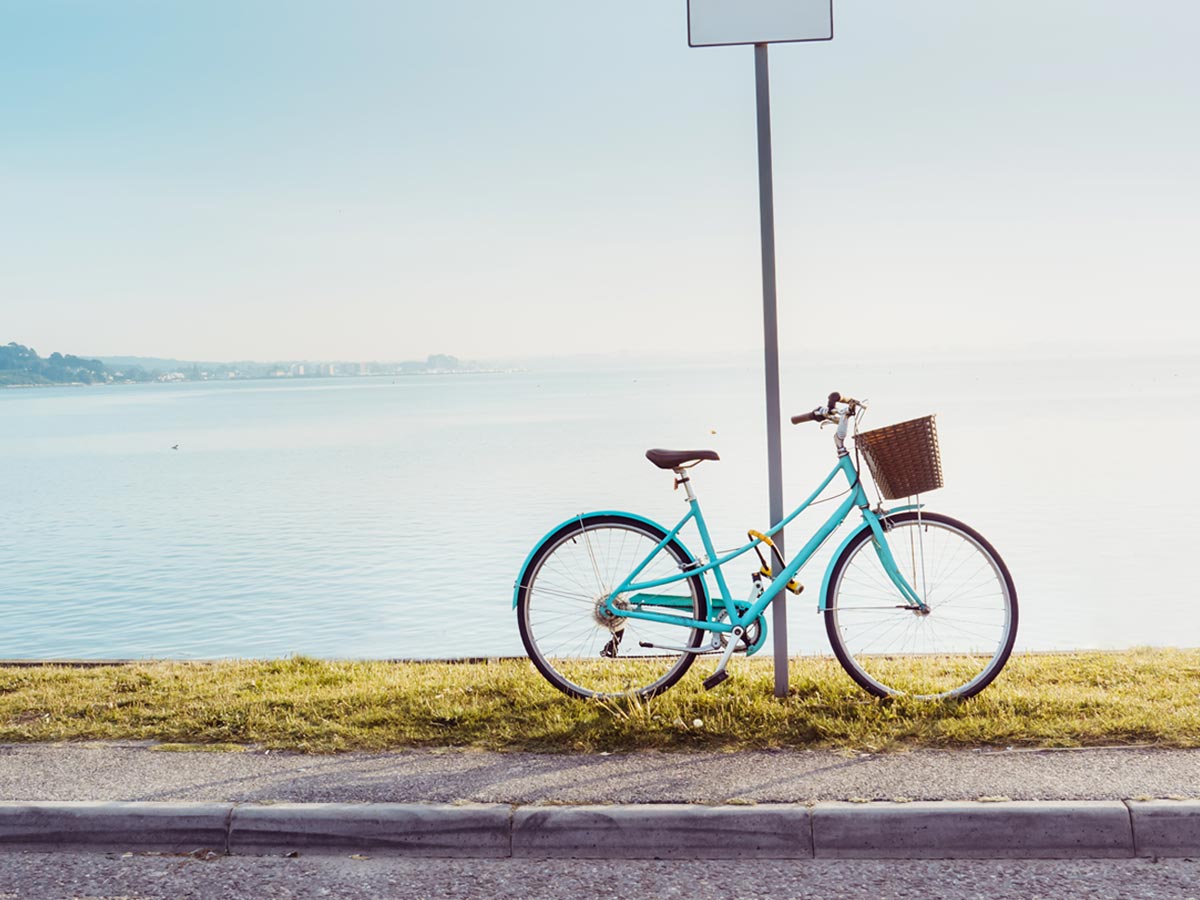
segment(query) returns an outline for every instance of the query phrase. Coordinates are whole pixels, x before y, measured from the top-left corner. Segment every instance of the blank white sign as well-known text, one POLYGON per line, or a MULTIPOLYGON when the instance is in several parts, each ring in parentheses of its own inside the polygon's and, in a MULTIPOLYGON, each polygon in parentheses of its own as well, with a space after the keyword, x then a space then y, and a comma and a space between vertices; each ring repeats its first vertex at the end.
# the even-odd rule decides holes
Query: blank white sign
POLYGON ((688 0, 689 45, 693 47, 742 44, 829 40, 833 38, 832 0, 688 0))

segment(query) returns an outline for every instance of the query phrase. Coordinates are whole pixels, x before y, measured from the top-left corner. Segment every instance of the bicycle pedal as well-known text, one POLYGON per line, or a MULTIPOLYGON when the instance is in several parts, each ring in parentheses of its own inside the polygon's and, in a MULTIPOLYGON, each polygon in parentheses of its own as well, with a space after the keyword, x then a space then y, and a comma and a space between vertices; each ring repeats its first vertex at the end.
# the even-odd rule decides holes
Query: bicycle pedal
POLYGON ((704 679, 703 684, 706 690, 711 690, 729 678, 729 673, 725 670, 721 670, 716 672, 704 679))

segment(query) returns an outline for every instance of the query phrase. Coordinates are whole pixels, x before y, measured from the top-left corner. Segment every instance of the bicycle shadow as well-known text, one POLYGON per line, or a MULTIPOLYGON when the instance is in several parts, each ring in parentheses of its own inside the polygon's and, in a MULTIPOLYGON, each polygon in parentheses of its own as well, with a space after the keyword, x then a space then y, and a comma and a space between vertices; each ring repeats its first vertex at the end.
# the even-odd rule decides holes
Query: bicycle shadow
POLYGON ((218 778, 196 779, 154 790, 134 792, 125 799, 158 800, 200 799, 245 802, 466 802, 520 804, 561 804, 803 802, 820 794, 816 784, 828 782, 831 773, 861 769, 864 761, 804 750, 795 754, 749 753, 673 753, 658 751, 580 755, 417 750, 320 758, 278 753, 268 766, 241 759, 245 772, 218 778))

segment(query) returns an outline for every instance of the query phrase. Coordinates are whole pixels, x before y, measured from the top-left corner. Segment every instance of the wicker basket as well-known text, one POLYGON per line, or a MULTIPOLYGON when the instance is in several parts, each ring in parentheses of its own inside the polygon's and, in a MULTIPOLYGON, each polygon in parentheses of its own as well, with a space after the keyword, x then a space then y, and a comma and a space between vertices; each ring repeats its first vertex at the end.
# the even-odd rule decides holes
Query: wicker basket
POLYGON ((920 418, 856 434, 856 445, 867 461, 873 476, 883 497, 892 500, 926 492, 944 486, 934 415, 920 418))

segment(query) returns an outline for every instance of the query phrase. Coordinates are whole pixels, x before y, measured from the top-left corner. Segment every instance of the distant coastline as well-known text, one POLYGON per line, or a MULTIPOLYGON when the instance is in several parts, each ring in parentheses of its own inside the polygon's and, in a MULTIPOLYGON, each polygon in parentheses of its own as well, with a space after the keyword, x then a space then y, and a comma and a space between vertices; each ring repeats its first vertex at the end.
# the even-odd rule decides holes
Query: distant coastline
POLYGON ((0 387, 88 386, 92 385, 162 383, 264 379, 319 378, 461 374, 479 374, 496 371, 448 354, 433 354, 422 360, 393 362, 325 361, 285 361, 265 362, 243 361, 228 363, 187 361, 147 357, 110 357, 88 358, 55 352, 44 358, 33 349, 11 341, 0 347, 0 387))

